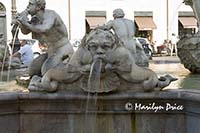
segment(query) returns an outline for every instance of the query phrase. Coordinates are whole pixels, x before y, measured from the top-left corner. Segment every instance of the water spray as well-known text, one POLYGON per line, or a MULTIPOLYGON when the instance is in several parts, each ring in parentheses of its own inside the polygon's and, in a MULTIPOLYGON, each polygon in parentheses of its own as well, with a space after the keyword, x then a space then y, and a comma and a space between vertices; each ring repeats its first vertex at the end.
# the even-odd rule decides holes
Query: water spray
MULTIPOLYGON (((13 54, 14 46, 16 38, 18 33, 19 27, 19 25, 15 25, 13 26, 17 26, 16 29, 12 42, 11 50, 11 54, 13 54)), ((9 58, 8 72, 7 77, 7 82, 9 82, 10 74, 11 65, 12 59, 12 55, 10 55, 9 58)))

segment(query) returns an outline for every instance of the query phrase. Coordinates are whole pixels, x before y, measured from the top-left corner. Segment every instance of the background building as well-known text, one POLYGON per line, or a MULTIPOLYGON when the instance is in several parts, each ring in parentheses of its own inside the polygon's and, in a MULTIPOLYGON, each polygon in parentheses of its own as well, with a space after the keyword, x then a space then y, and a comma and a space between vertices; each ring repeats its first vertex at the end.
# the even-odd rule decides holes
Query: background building
MULTIPOLYGON (((192 9, 188 6, 184 5, 183 0, 129 0, 62 0, 56 1, 50 0, 46 0, 47 3, 46 8, 54 10, 61 16, 68 29, 69 34, 69 38, 72 40, 81 39, 88 30, 98 25, 101 25, 112 19, 112 11, 117 8, 122 8, 125 13, 125 18, 131 19, 135 22, 136 32, 136 36, 140 36, 147 37, 151 41, 156 41, 157 45, 162 44, 165 39, 171 40, 170 39, 173 32, 178 36, 186 32, 196 32, 196 21, 192 12, 192 9)), ((0 4, 4 6, 6 10, 7 34, 9 40, 12 36, 10 32, 11 28, 11 9, 12 5, 11 0, 0 0, 0 4)), ((17 11, 20 12, 24 10, 28 4, 28 0, 15 0, 16 2, 17 11)), ((27 36, 24 36, 20 34, 19 38, 24 38, 31 37, 31 35, 27 36)))

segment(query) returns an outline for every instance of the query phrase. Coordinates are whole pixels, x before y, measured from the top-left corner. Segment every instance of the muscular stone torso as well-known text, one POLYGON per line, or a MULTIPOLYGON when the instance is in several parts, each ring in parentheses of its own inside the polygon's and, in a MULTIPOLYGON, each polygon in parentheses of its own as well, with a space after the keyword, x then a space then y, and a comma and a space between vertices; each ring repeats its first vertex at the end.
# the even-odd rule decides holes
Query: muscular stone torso
POLYGON ((54 19, 54 22, 52 27, 48 30, 44 32, 40 33, 32 32, 33 38, 36 39, 41 40, 39 41, 44 42, 50 47, 54 47, 52 48, 56 49, 62 46, 67 44, 68 42, 68 38, 67 40, 68 35, 67 34, 67 30, 64 24, 59 15, 55 12, 51 10, 45 10, 44 17, 44 19, 50 20, 48 19, 54 19))
POLYGON ((119 18, 113 21, 113 28, 115 32, 115 34, 122 40, 120 41, 124 41, 128 39, 132 39, 135 33, 134 32, 134 25, 132 21, 124 18, 119 18))

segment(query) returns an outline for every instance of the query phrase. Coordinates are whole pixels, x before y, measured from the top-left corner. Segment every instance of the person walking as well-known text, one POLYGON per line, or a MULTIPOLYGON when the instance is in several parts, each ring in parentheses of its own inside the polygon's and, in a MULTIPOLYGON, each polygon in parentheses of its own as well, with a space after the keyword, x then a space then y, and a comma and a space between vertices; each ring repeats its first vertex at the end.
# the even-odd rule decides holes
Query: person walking
POLYGON ((177 43, 176 45, 177 41, 177 38, 175 34, 173 32, 172 34, 171 41, 171 45, 170 49, 171 51, 170 55, 173 56, 173 52, 175 49, 175 54, 177 57, 177 43))

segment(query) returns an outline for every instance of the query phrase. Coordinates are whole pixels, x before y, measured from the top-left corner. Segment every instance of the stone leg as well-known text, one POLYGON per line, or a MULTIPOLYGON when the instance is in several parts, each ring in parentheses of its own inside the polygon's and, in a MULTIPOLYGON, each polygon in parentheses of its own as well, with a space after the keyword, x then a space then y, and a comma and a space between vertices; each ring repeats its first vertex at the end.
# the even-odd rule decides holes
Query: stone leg
POLYGON ((36 75, 40 76, 41 74, 41 68, 43 64, 47 58, 47 54, 43 54, 34 59, 30 65, 29 70, 29 74, 31 77, 35 75, 36 75))
POLYGON ((173 45, 175 46, 175 54, 177 57, 177 44, 173 45))
POLYGON ((67 64, 74 51, 73 52, 73 47, 72 49, 71 45, 67 44, 69 45, 65 45, 56 50, 56 53, 52 54, 54 55, 49 55, 49 56, 42 66, 41 71, 41 72, 43 76, 49 69, 56 67, 61 64, 67 64))
POLYGON ((29 91, 38 91, 39 89, 37 85, 38 82, 41 82, 41 77, 40 77, 36 75, 34 76, 33 76, 30 82, 28 87, 29 91))
POLYGON ((171 51, 170 56, 174 56, 173 55, 174 44, 171 44, 171 51))

